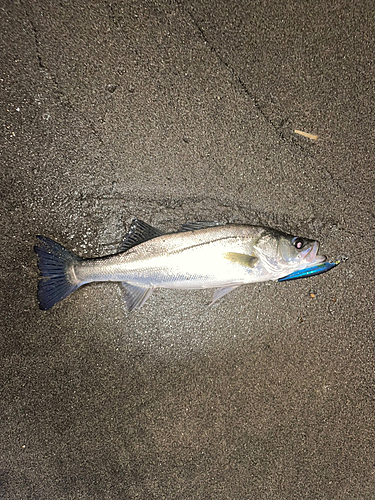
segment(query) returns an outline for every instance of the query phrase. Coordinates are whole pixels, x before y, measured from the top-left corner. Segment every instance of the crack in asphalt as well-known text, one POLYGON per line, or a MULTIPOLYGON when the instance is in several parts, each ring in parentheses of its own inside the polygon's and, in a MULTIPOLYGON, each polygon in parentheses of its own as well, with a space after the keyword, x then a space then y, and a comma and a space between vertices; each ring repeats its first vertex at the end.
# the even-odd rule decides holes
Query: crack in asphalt
MULTIPOLYGON (((290 138, 285 136, 277 125, 267 115, 264 111, 259 101, 250 91, 245 82, 230 63, 223 56, 220 52, 210 41, 204 30, 191 12, 184 5, 181 0, 174 0, 182 13, 182 17, 188 16, 192 24, 202 38, 205 44, 218 60, 226 69, 237 83, 244 93, 251 101, 266 123, 271 126, 283 142, 290 144, 290 138)), ((101 145, 110 148, 109 144, 104 143, 100 132, 98 131, 90 118, 78 112, 62 90, 56 75, 52 73, 45 63, 41 47, 39 32, 33 20, 32 15, 26 2, 21 1, 26 17, 30 24, 32 30, 38 67, 53 84, 54 88, 60 99, 61 104, 70 110, 75 112, 84 122, 88 124, 92 132, 101 145)), ((323 165, 319 165, 320 170, 326 174, 328 181, 339 190, 342 194, 347 195, 347 191, 338 178, 337 180, 333 173, 323 165)), ((297 141, 293 139, 292 143, 294 148, 298 148, 301 154, 310 158, 314 156, 297 141)), ((118 24, 112 4, 107 4, 109 17, 114 24, 118 27, 118 24)), ((220 164, 212 155, 211 158, 216 165, 220 164)), ((374 217, 374 215, 371 211, 367 211, 369 216, 374 217)))
MULTIPOLYGON (((220 62, 229 72, 249 99, 251 100, 256 108, 264 119, 276 132, 283 141, 287 141, 287 137, 280 131, 280 128, 273 123, 264 111, 258 99, 251 93, 246 84, 239 74, 235 70, 224 58, 216 47, 210 42, 203 29, 190 11, 185 8, 181 0, 175 0, 177 3, 189 17, 203 39, 205 43, 214 54, 220 62)), ((302 146, 298 144, 307 155, 308 153, 302 146)))
MULTIPOLYGON (((205 43, 220 62, 230 73, 248 98, 252 101, 254 105, 267 124, 269 124, 283 142, 290 144, 292 142, 294 148, 297 148, 305 156, 303 157, 313 158, 313 154, 301 143, 292 137, 291 139, 283 134, 279 127, 274 123, 264 111, 259 101, 249 90, 245 82, 229 62, 227 62, 216 47, 211 43, 204 30, 191 12, 184 5, 182 0, 175 0, 176 3, 189 18, 201 36, 205 43)), ((326 167, 320 164, 319 167, 327 176, 329 180, 341 193, 341 194, 348 195, 347 189, 342 184, 339 179, 335 178, 333 173, 326 167)), ((280 121, 281 125, 288 119, 283 117, 280 121)), ((373 216, 372 212, 368 211, 369 216, 373 216)))
POLYGON ((33 35, 36 56, 39 70, 52 82, 55 90, 58 95, 61 104, 66 108, 73 112, 82 119, 82 121, 88 124, 92 132, 103 147, 104 142, 100 134, 90 119, 86 116, 82 115, 82 113, 78 112, 66 94, 62 90, 56 75, 52 73, 43 61, 42 53, 40 49, 41 44, 38 30, 33 21, 32 16, 24 2, 20 0, 20 5, 23 6, 26 18, 30 24, 33 35))

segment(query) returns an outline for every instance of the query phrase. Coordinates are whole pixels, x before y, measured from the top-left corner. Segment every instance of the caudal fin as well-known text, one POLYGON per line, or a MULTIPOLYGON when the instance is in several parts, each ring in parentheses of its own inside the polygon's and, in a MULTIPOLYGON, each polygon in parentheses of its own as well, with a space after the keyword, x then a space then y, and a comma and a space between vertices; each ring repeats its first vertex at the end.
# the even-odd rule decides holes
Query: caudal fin
POLYGON ((34 249, 38 256, 38 266, 40 271, 41 277, 38 284, 38 297, 40 309, 47 310, 51 308, 57 303, 68 296, 79 287, 82 283, 70 283, 68 272, 74 262, 81 260, 58 243, 44 236, 37 236, 38 241, 34 249))

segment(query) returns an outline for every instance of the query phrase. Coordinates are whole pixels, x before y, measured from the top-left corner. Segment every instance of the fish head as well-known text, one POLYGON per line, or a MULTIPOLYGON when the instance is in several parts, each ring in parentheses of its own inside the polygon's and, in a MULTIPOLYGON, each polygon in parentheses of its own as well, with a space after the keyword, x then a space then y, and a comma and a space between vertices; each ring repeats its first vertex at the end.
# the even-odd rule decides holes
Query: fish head
POLYGON ((267 270, 269 275, 274 276, 274 279, 287 275, 294 271, 308 268, 325 261, 326 257, 318 254, 320 244, 316 241, 290 235, 272 230, 264 230, 254 246, 255 252, 264 266, 267 270))
POLYGON ((285 267, 285 269, 294 270, 308 268, 320 263, 325 262, 326 257, 318 254, 319 248, 319 244, 317 241, 280 233, 278 240, 278 254, 281 266, 285 267))

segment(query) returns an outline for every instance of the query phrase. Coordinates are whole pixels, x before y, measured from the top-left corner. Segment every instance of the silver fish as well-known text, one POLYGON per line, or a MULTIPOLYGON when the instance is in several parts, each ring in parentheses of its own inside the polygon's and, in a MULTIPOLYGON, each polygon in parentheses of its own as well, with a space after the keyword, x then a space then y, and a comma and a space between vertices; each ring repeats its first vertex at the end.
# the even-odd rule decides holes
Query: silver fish
POLYGON ((212 303, 241 285, 249 283, 280 279, 296 271, 309 268, 326 260, 324 256, 318 255, 319 242, 289 235, 267 228, 257 226, 213 223, 202 222, 183 225, 178 232, 166 234, 135 218, 117 254, 100 258, 84 259, 76 256, 49 238, 38 236, 38 242, 34 249, 38 256, 38 264, 41 275, 38 287, 38 297, 41 310, 47 310, 81 286, 88 283, 110 281, 120 282, 124 293, 124 298, 129 311, 142 307, 155 288, 184 289, 216 288, 212 303))

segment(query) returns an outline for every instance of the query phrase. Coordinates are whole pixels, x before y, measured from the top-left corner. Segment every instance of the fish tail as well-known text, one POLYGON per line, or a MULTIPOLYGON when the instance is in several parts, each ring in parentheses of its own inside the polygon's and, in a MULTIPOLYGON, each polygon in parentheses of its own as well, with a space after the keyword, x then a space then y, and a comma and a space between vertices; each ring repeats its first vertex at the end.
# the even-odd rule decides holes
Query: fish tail
POLYGON ((40 279, 38 285, 38 299, 40 309, 47 310, 51 308, 57 303, 69 295, 84 283, 77 281, 73 282, 74 274, 70 272, 74 263, 83 260, 67 250, 61 245, 53 240, 43 236, 37 236, 38 241, 34 249, 38 257, 38 265, 40 272, 40 279))

